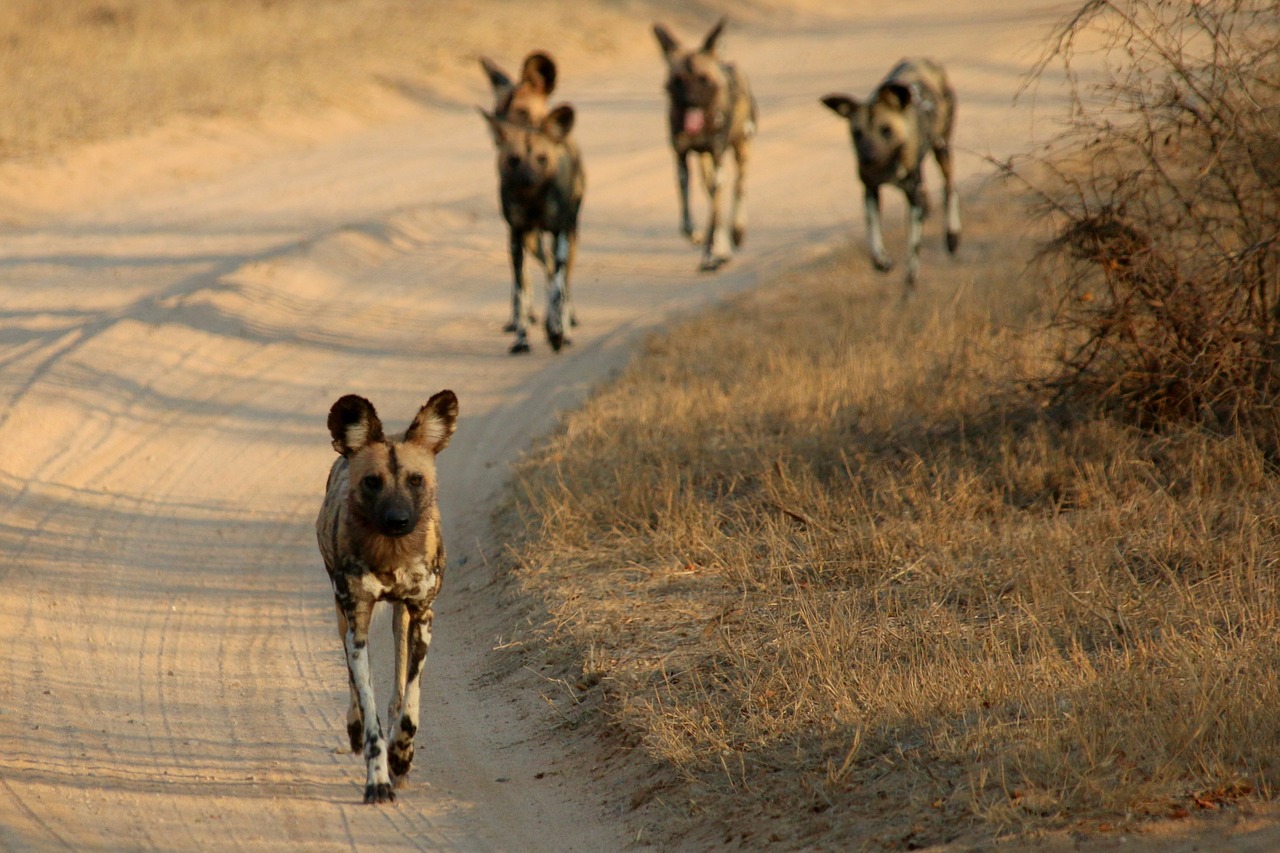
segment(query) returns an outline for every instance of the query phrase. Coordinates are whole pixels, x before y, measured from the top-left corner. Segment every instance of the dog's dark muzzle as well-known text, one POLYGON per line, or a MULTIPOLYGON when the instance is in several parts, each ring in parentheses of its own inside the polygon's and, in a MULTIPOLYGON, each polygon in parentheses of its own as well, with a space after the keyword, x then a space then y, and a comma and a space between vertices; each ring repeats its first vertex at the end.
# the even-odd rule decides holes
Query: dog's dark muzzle
POLYGON ((383 506, 379 506, 375 516, 379 534, 390 537, 399 537, 409 534, 416 526, 417 514, 408 501, 402 500, 389 501, 383 506))

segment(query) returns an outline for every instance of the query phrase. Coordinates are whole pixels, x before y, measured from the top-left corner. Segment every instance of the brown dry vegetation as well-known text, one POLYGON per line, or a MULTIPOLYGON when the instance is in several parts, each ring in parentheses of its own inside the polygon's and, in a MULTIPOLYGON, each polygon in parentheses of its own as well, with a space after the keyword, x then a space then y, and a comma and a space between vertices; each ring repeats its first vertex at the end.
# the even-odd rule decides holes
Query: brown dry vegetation
POLYGON ((1130 0, 1089 0, 1059 28, 1041 65, 1065 65, 1074 86, 1071 110, 1056 144, 1025 159, 1014 171, 1038 191, 1041 210, 1057 232, 1044 254, 1055 266, 1049 275, 1066 283, 1056 312, 1058 325, 1080 333, 1053 384, 1065 394, 1103 404, 1137 421, 1196 420, 1210 427, 1239 427, 1273 419, 1277 408, 1276 355, 1280 348, 1280 8, 1276 0, 1212 0, 1191 4, 1130 0), (1078 61, 1092 68, 1087 74, 1072 74, 1078 61))
POLYGON ((1022 228, 982 207, 986 237, 937 288, 905 303, 872 288, 842 254, 660 337, 634 365, 527 461, 521 476, 515 563, 522 586, 548 601, 554 640, 582 665, 565 705, 599 717, 654 767, 653 811, 688 818, 678 833, 718 827, 727 842, 907 848, 1053 831, 1126 827, 1273 796, 1280 778, 1280 670, 1273 376, 1277 245, 1274 189, 1275 5, 1267 2, 1090 2, 1066 25, 1049 55, 1070 60, 1092 22, 1112 60, 1099 86, 1079 87, 1061 153, 1035 160, 1054 177, 1030 171, 1057 238, 1047 245, 1066 267, 1026 275, 998 235, 1022 228), (1229 436, 1203 427, 1246 423, 1252 428, 1229 436), (1163 428, 1143 432, 1099 409, 1163 428))
POLYGON ((1270 797, 1280 779, 1276 561, 1280 540, 1274 465, 1248 440, 1179 428, 1154 437, 1109 420, 1070 416, 1044 407, 1023 380, 1044 373, 1055 357, 1022 265, 1032 246, 1010 255, 1008 198, 970 206, 968 252, 936 285, 905 304, 845 252, 655 338, 630 368, 526 461, 519 479, 513 559, 522 588, 546 600, 558 655, 573 662, 556 695, 568 720, 598 723, 650 763, 656 783, 635 799, 644 838, 712 829, 734 843, 905 848, 1061 828, 1135 827, 1146 817, 1179 817, 1246 796, 1270 797))

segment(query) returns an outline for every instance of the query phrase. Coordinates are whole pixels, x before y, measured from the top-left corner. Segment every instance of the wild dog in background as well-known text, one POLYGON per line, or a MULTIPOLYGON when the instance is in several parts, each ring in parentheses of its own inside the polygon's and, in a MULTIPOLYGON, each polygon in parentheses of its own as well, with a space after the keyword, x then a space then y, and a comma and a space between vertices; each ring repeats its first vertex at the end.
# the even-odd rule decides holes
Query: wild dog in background
POLYGON ((952 255, 958 247, 961 227, 958 195, 953 184, 951 143, 957 99, 941 66, 927 59, 904 59, 896 65, 864 104, 845 94, 828 94, 821 99, 826 106, 848 120, 864 195, 867 236, 874 267, 885 272, 893 267, 885 248, 882 236, 879 193, 882 183, 896 186, 906 194, 909 207, 906 273, 908 287, 918 280, 922 224, 929 207, 923 179, 923 163, 931 150, 943 173, 946 214, 946 246, 952 255))
POLYGON ((570 301, 570 280, 577 249, 578 220, 585 189, 585 177, 579 151, 571 135, 575 117, 573 107, 563 103, 549 112, 538 124, 530 126, 507 120, 495 114, 481 110, 492 131, 498 149, 497 164, 502 212, 509 227, 509 242, 513 279, 512 329, 517 337, 509 351, 514 354, 530 352, 526 325, 530 297, 524 271, 524 253, 531 247, 547 271, 547 301, 544 325, 551 348, 558 352, 566 342, 566 324, 577 325, 570 301), (551 256, 549 264, 541 247, 544 233, 551 239, 551 256))
POLYGON ((479 60, 488 78, 494 95, 494 114, 510 122, 534 126, 543 119, 548 111, 548 100, 555 87, 557 72, 556 64, 550 55, 541 51, 533 51, 523 60, 520 80, 514 80, 494 62, 485 56, 479 60))
POLYGON ((652 26, 668 65, 667 92, 669 100, 670 141, 675 153, 682 233, 696 243, 704 244, 700 270, 714 271, 729 260, 733 249, 743 244, 747 220, 745 205, 745 176, 751 142, 757 127, 757 108, 746 77, 737 67, 720 59, 715 47, 728 19, 723 17, 706 35, 700 47, 687 51, 664 25, 657 23, 652 26), (689 204, 689 153, 697 153, 709 204, 709 221, 705 235, 694 231, 689 204), (726 230, 720 216, 721 200, 727 181, 726 151, 732 149, 736 165, 730 230, 726 230))
POLYGON ((333 404, 327 424, 339 457, 332 465, 316 526, 318 544, 333 588, 351 689, 347 729, 353 753, 363 752, 367 767, 365 803, 394 801, 393 787, 408 773, 414 756, 414 739, 419 723, 420 678, 430 642, 433 613, 431 606, 441 586, 446 561, 440 526, 435 459, 455 431, 458 408, 454 392, 445 390, 433 395, 417 414, 402 438, 387 438, 374 407, 365 398, 348 394, 333 404), (395 651, 395 692, 388 707, 386 735, 380 725, 370 670, 368 640, 370 620, 376 603, 392 602, 395 651))
MULTIPOLYGON (((480 63, 489 80, 494 100, 493 115, 512 124, 531 127, 539 124, 549 111, 549 97, 556 87, 557 67, 552 57, 544 51, 531 51, 522 62, 520 78, 516 81, 488 57, 481 57, 480 63)), ((526 233, 524 250, 535 258, 548 277, 553 275, 550 257, 539 232, 532 230, 526 233)), ((520 298, 527 324, 538 321, 527 279, 522 279, 524 289, 520 298)), ((516 332, 519 324, 514 316, 503 328, 503 332, 516 332)), ((495 132, 494 141, 497 146, 501 144, 501 138, 495 132)))

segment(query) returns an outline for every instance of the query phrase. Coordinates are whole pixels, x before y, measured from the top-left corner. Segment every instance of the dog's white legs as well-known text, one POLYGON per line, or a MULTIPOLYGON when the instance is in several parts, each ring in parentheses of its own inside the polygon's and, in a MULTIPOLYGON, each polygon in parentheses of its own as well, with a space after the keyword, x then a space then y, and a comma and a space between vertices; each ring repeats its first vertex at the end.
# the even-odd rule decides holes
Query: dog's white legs
MULTIPOLYGON (((359 699, 354 680, 348 667, 348 678, 350 693, 350 699, 346 723, 350 746, 353 753, 358 754, 362 752, 364 743, 363 720, 360 708, 359 699)), ((339 639, 345 644, 345 640, 348 629, 348 623, 340 602, 335 601, 337 613, 339 639)))
POLYGON ((343 638, 350 680, 356 693, 363 722, 364 757, 367 765, 367 776, 364 800, 367 804, 394 801, 388 767, 386 743, 378 717, 369 663, 368 630, 372 608, 371 604, 358 604, 346 615, 347 629, 343 638))
POLYGON ((570 235, 564 231, 554 234, 554 273, 548 282, 547 297, 547 314, 545 324, 548 339, 553 349, 558 352, 566 341, 564 333, 565 326, 564 317, 567 299, 567 271, 570 254, 570 235))
POLYGON ((403 696, 403 702, 396 716, 388 716, 389 735, 391 740, 389 750, 389 767, 394 783, 398 786, 411 767, 414 756, 414 740, 419 727, 420 711, 421 676, 431 640, 433 613, 430 609, 407 613, 403 625, 404 633, 401 641, 400 623, 397 623, 397 644, 403 643, 407 653, 403 682, 396 682, 403 696))
POLYGON ((732 227, 731 236, 732 244, 735 249, 741 246, 744 242, 747 223, 747 215, 745 203, 745 175, 748 158, 748 145, 744 142, 734 146, 736 169, 732 213, 732 227))
POLYGON ((699 156, 704 185, 708 193, 709 211, 708 230, 705 239, 703 256, 700 266, 700 271, 715 271, 730 259, 731 249, 728 231, 720 216, 724 192, 726 164, 723 156, 718 158, 710 153, 704 153, 699 156))
POLYGON ((880 207, 879 188, 866 187, 864 197, 866 228, 866 233, 869 251, 876 269, 883 272, 891 269, 894 265, 885 248, 883 240, 880 207))
POLYGON ((922 224, 926 213, 925 208, 917 204, 911 203, 908 208, 907 239, 906 280, 907 286, 914 286, 917 282, 920 264, 919 253, 922 234, 922 224))

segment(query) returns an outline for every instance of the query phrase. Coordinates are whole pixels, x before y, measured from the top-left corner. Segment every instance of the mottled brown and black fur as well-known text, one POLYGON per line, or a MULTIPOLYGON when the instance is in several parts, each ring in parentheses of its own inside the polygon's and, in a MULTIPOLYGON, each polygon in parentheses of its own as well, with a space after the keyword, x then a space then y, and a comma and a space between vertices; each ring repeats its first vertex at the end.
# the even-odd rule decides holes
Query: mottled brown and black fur
POLYGON ((825 105, 848 121, 861 182, 864 186, 864 202, 869 250, 875 267, 883 272, 892 268, 892 262, 884 246, 881 225, 879 190, 883 183, 898 187, 906 194, 909 206, 906 284, 915 285, 919 270, 919 249, 923 221, 928 211, 928 198, 924 188, 923 163, 931 151, 943 173, 947 251, 955 253, 960 237, 959 198, 953 182, 951 147, 957 100, 941 65, 927 59, 903 59, 890 72, 865 103, 844 94, 828 94, 821 99, 825 105))
POLYGON ((719 58, 716 45, 728 20, 722 18, 707 34, 698 48, 686 49, 662 23, 652 25, 668 66, 666 89, 668 95, 670 140, 675 156, 680 208, 680 231, 694 243, 702 243, 701 271, 714 271, 729 260, 733 250, 744 242, 746 229, 745 178, 751 143, 757 128, 757 107, 746 76, 734 65, 719 58), (708 194, 709 220, 705 235, 694 230, 689 204, 689 154, 698 154, 704 188, 708 194), (727 185, 727 154, 731 149, 736 165, 730 226, 726 229, 720 213, 722 196, 727 185))
POLYGON ((530 349, 527 330, 531 300, 524 270, 524 256, 528 249, 541 261, 547 274, 545 330, 552 349, 558 352, 567 341, 566 326, 577 324, 571 303, 571 277, 577 249, 578 221, 585 190, 585 175, 579 150, 571 134, 576 117, 572 105, 562 104, 549 111, 535 126, 506 120, 496 114, 481 110, 496 141, 500 204, 509 229, 509 246, 513 279, 512 316, 508 329, 517 336, 509 352, 526 354, 530 349), (550 258, 541 246, 544 235, 550 240, 550 258))
POLYGON ((387 437, 374 407, 365 398, 347 394, 332 405, 327 423, 338 458, 330 468, 325 497, 316 522, 317 541, 333 588, 352 694, 347 723, 352 752, 363 752, 367 767, 365 803, 394 801, 393 787, 408 773, 414 756, 414 739, 419 723, 420 678, 431 639, 432 603, 440 589, 445 565, 445 551, 440 526, 435 459, 455 431, 458 408, 454 392, 446 390, 431 396, 401 438, 387 437), (377 712, 368 656, 369 623, 376 603, 392 603, 395 650, 395 691, 386 713, 389 732, 384 735, 377 712))

